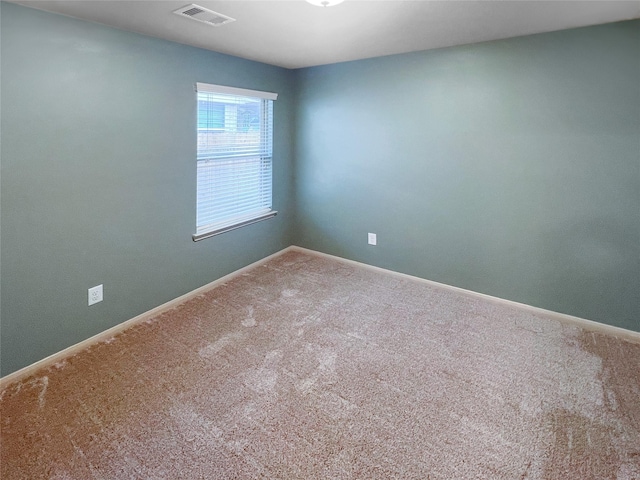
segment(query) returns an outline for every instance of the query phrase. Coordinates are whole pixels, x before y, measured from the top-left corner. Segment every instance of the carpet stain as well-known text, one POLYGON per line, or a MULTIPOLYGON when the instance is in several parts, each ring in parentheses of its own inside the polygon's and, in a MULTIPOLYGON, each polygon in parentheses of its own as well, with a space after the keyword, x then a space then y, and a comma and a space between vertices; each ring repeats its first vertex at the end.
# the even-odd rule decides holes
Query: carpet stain
POLYGON ((335 368, 337 355, 336 352, 331 349, 322 349, 319 353, 318 358, 319 364, 318 368, 325 372, 331 373, 335 372, 335 368))
POLYGON ((38 403, 40 408, 43 408, 45 404, 45 396, 49 381, 48 376, 44 376, 39 379, 40 387, 41 385, 41 390, 38 396, 38 403))
MULTIPOLYGON (((583 350, 599 358, 602 366, 598 378, 603 390, 604 405, 607 416, 608 447, 610 456, 616 456, 608 463, 618 466, 617 471, 605 472, 611 476, 601 478, 612 478, 628 480, 640 480, 640 344, 594 332, 582 332, 580 336, 580 345, 583 350)), ((594 437, 598 438, 598 429, 590 430, 588 439, 591 443, 594 437)), ((602 446, 602 451, 590 453, 590 458, 598 458, 606 448, 602 446)))
MULTIPOLYGON (((583 349, 601 359, 602 367, 599 377, 604 390, 607 406, 610 410, 618 412, 628 420, 629 424, 636 426, 636 431, 640 434, 640 356, 638 352, 640 345, 624 340, 617 339, 595 332, 582 332, 580 336, 580 344, 583 349)), ((640 451, 640 442, 637 447, 640 451)))
POLYGON ((249 318, 245 318, 242 322, 242 325, 245 327, 255 327, 257 324, 256 319, 252 317, 247 317, 249 318))
POLYGON ((612 426, 565 410, 557 410, 550 413, 546 419, 553 431, 554 442, 550 452, 549 460, 546 466, 544 478, 579 478, 583 480, 614 480, 619 478, 618 474, 620 463, 620 457, 612 441, 614 434, 612 426))
POLYGON ((248 306, 247 309, 247 315, 241 322, 244 327, 254 327, 258 324, 254 316, 254 310, 255 310, 253 306, 248 306))
POLYGON ((254 369, 244 372, 245 383, 247 387, 251 389, 260 395, 268 395, 274 393, 278 378, 278 373, 272 369, 266 368, 260 368, 258 369, 254 369))
POLYGON ((53 366, 57 369, 62 369, 66 367, 67 363, 67 361, 65 360, 60 360, 62 361, 56 362, 53 366))
POLYGON ((243 339, 244 335, 239 332, 235 332, 224 335, 213 343, 209 343, 204 347, 200 349, 198 353, 202 357, 210 359, 214 358, 223 350, 228 347, 232 346, 237 342, 243 339))

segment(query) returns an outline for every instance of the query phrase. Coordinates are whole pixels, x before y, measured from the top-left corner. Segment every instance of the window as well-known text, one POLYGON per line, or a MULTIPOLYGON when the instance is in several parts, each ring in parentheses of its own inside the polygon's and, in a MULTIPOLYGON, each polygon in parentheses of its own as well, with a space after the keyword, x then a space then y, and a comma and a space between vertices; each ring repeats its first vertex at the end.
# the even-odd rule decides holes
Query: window
POLYGON ((273 125, 273 101, 277 98, 277 94, 207 84, 197 83, 197 195, 196 232, 192 239, 196 241, 275 216, 277 212, 272 209, 272 147, 273 125))

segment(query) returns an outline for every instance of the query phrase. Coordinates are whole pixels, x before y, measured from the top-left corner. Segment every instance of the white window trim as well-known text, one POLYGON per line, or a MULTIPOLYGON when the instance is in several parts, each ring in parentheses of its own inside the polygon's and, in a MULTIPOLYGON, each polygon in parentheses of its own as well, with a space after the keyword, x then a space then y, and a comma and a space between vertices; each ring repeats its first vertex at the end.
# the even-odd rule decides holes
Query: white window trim
POLYGON ((276 93, 253 90, 233 87, 201 83, 196 83, 196 92, 210 92, 214 93, 236 95, 252 97, 270 100, 277 100, 278 94, 276 93))
MULTIPOLYGON (((264 100, 276 100, 279 94, 268 92, 204 83, 197 82, 195 86, 196 92, 207 92, 258 98, 264 100)), ((271 208, 263 213, 251 216, 244 220, 240 219, 237 223, 227 225, 217 229, 199 232, 192 235, 193 242, 208 238, 233 230, 274 217, 279 213, 271 208)), ((271 157, 272 166, 273 164, 273 158, 271 157)))

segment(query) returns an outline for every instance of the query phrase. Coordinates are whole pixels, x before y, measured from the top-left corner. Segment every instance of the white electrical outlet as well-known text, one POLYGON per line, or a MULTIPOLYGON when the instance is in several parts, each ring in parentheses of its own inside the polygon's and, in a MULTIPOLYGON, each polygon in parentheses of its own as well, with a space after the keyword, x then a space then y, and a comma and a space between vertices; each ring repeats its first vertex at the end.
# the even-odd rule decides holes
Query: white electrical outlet
POLYGON ((371 245, 377 245, 377 235, 374 233, 368 233, 368 244, 371 245))
POLYGON ((90 306, 96 303, 103 301, 103 284, 96 286, 88 289, 88 305, 90 306))

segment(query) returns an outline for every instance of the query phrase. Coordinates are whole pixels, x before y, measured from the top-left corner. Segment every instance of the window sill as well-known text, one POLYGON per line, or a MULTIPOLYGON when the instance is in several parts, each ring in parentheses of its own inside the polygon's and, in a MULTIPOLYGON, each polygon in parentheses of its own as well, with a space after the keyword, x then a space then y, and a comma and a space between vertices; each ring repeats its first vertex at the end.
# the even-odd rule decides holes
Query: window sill
POLYGON ((261 215, 238 223, 217 229, 196 234, 192 235, 193 242, 195 242, 221 234, 230 231, 252 224, 271 218, 277 215, 277 211, 273 210, 261 215))

